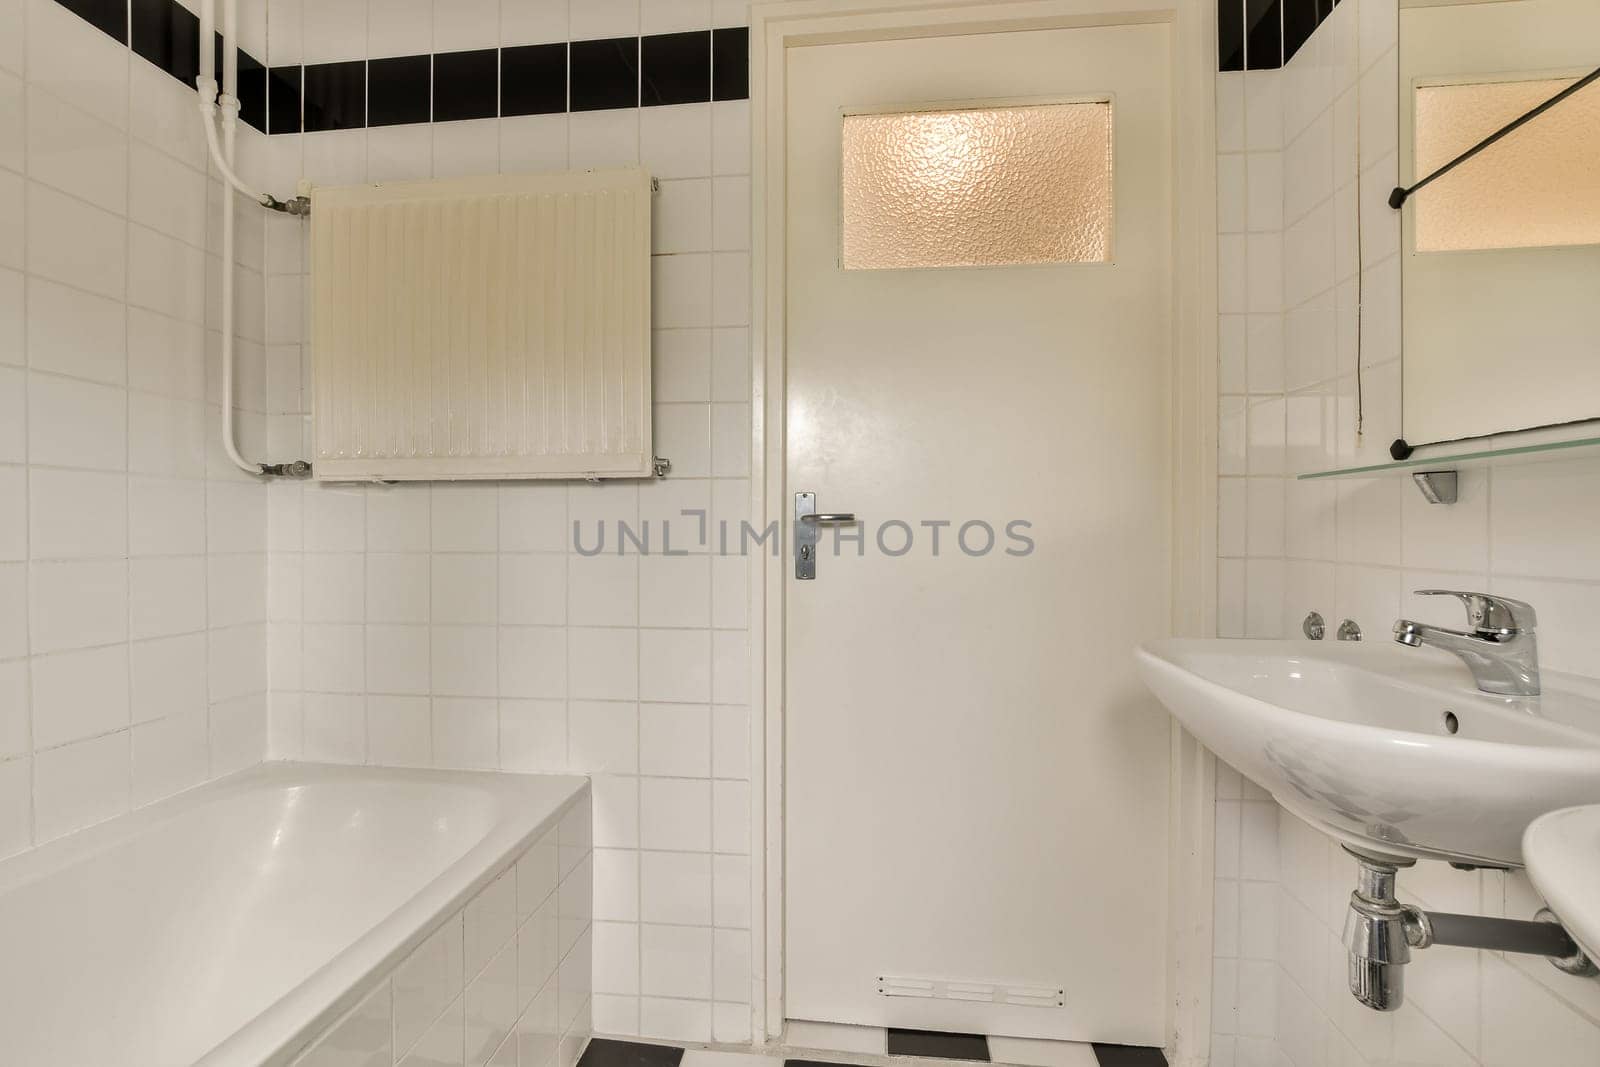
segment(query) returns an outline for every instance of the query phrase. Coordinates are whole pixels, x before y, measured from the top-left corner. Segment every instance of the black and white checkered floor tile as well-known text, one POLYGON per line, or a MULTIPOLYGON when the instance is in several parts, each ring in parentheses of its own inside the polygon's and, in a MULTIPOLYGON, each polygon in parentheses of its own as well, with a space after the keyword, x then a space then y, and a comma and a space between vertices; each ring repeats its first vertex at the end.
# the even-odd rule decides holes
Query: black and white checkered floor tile
POLYGON ((578 1067, 937 1067, 942 1061, 990 1062, 1018 1067, 1165 1067, 1166 1061, 1160 1049, 1129 1046, 1044 1041, 865 1027, 819 1027, 814 1024, 791 1024, 783 1045, 749 1051, 677 1046, 602 1038, 592 1040, 578 1067))

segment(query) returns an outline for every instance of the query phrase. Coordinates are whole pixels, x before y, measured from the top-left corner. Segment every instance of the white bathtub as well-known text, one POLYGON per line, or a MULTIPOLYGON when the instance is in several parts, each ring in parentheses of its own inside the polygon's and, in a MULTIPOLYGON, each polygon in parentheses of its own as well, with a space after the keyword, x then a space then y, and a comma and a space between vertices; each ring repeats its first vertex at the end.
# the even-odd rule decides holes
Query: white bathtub
POLYGON ((278 763, 250 769, 0 863, 0 1061, 36 1067, 389 1063, 486 1062, 562 1067, 574 1061, 587 1033, 592 865, 587 781, 580 778, 399 770, 278 763))

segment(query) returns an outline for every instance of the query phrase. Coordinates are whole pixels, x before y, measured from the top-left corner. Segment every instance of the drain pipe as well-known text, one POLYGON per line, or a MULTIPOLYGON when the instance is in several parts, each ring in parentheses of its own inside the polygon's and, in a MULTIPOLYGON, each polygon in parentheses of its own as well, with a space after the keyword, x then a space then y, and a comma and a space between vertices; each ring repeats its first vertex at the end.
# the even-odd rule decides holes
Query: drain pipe
POLYGON ((233 404, 235 367, 234 337, 235 229, 234 205, 229 189, 235 189, 267 208, 297 215, 309 215, 309 199, 300 196, 287 203, 251 189, 238 176, 233 167, 239 107, 237 96, 237 0, 224 0, 222 37, 224 66, 221 95, 215 77, 215 0, 201 0, 199 60, 200 72, 196 79, 200 110, 210 156, 224 180, 221 295, 222 433, 225 452, 236 467, 252 475, 305 477, 312 469, 304 459, 285 464, 252 463, 243 457, 237 446, 233 404), (219 145, 216 116, 220 109, 222 131, 219 145))
POLYGON ((1600 973, 1549 909, 1541 909, 1533 921, 1517 920, 1428 911, 1398 902, 1394 893, 1399 869, 1414 865, 1415 861, 1370 856, 1345 846, 1358 863, 1357 888, 1352 892, 1343 937, 1348 953, 1348 981, 1351 994, 1364 1005, 1379 1011, 1396 1011, 1404 1001, 1404 967, 1411 959, 1411 950, 1443 945, 1544 956, 1557 968, 1571 975, 1592 976, 1600 973))

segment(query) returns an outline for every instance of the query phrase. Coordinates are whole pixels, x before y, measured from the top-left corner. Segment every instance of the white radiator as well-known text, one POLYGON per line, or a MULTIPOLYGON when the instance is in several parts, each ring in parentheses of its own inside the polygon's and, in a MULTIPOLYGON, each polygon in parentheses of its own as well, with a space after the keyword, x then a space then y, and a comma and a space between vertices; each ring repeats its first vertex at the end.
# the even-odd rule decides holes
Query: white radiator
POLYGON ((314 473, 326 480, 494 479, 647 476, 652 466, 650 343, 650 178, 643 170, 507 176, 316 189, 311 216, 314 473))

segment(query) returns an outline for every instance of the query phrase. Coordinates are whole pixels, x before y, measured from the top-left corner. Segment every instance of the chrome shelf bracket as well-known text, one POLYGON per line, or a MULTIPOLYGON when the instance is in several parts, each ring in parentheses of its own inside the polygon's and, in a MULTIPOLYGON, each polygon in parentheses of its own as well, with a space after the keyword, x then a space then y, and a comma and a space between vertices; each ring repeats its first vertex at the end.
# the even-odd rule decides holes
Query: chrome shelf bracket
POLYGON ((1432 504, 1455 504, 1458 499, 1458 473, 1452 470, 1414 472, 1412 478, 1425 499, 1432 504))

